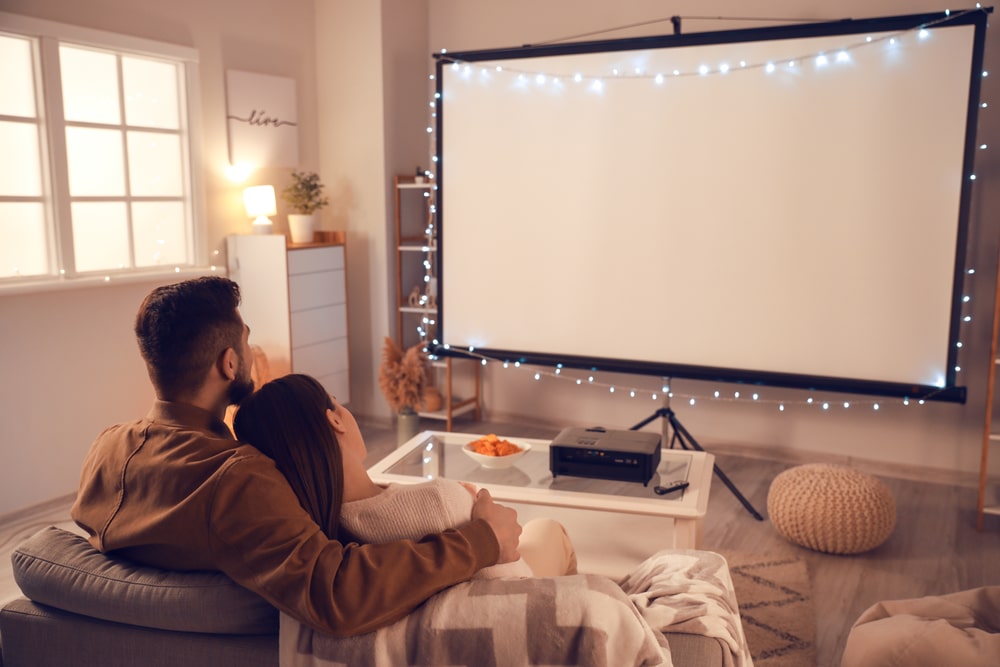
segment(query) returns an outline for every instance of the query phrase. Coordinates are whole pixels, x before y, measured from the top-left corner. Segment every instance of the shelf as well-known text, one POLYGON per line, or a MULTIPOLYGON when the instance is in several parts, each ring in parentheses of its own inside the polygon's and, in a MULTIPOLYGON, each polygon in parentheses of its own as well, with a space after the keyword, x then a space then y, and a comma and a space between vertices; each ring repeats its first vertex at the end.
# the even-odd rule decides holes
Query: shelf
POLYGON ((476 407, 476 398, 471 398, 452 402, 451 418, 447 410, 443 408, 437 411, 429 412, 418 412, 418 416, 426 418, 447 421, 452 418, 474 411, 476 407))
POLYGON ((397 187, 401 189, 431 189, 434 184, 432 181, 426 181, 422 183, 415 183, 412 177, 408 182, 401 177, 397 183, 397 187))
MULTIPOLYGON (((414 316, 423 316, 428 322, 427 330, 436 330, 435 321, 439 312, 433 300, 413 302, 424 305, 410 306, 411 285, 404 286, 404 280, 409 281, 419 274, 427 278, 420 268, 426 261, 438 259, 436 238, 428 237, 426 233, 435 217, 434 204, 436 185, 432 180, 416 184, 414 176, 395 176, 395 279, 398 302, 396 315, 398 343, 405 348, 414 344, 414 329, 407 330, 406 326, 414 324, 414 316), (412 192, 416 190, 417 194, 403 195, 407 191, 412 192)), ((464 386, 467 380, 472 382, 471 390, 463 386, 464 391, 473 395, 469 398, 457 399, 454 394, 453 360, 449 358, 430 362, 433 370, 431 381, 442 392, 443 408, 435 411, 417 412, 421 417, 446 421, 446 431, 451 431, 454 417, 472 412, 478 420, 480 413, 481 387, 480 364, 471 359, 460 359, 457 363, 474 362, 473 368, 462 367, 472 376, 458 379, 464 386)), ((433 335, 424 330, 418 337, 422 342, 433 335)), ((425 295, 425 287, 418 283, 418 294, 425 295)))
POLYGON ((994 359, 988 370, 985 397, 985 415, 982 440, 978 490, 976 527, 978 531, 983 531, 983 515, 1000 515, 1000 506, 986 506, 987 494, 987 488, 993 484, 989 479, 989 454, 992 445, 1000 440, 1000 433, 993 433, 993 412, 995 404, 997 367, 1000 363, 1000 353, 998 353, 998 337, 1000 337, 1000 264, 994 282, 994 298, 992 324, 992 333, 990 341, 990 358, 994 359))

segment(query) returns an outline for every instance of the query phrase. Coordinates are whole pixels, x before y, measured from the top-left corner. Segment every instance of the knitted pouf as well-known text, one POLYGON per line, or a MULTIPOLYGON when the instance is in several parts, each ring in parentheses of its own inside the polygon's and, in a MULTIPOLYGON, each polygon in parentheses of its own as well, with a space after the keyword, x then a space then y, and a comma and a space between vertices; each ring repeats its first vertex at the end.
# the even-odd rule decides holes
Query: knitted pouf
POLYGON ((853 554, 865 552, 882 544, 892 532, 896 520, 895 502, 889 489, 878 479, 849 467, 825 464, 807 464, 787 469, 775 477, 770 486, 767 499, 767 508, 771 522, 779 533, 791 542, 816 551, 838 554, 853 554))

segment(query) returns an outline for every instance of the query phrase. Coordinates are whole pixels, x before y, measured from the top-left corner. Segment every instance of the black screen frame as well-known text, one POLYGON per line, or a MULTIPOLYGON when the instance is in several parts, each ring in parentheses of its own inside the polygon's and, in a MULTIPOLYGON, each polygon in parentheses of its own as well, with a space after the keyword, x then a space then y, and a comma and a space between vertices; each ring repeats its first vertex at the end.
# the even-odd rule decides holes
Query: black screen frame
MULTIPOLYGON (((447 166, 443 156, 447 109, 444 104, 443 69, 455 63, 633 50, 844 35, 859 33, 909 30, 925 26, 973 25, 975 29, 970 70, 969 93, 958 218, 946 369, 944 386, 939 386, 705 366, 677 363, 653 363, 620 358, 580 356, 490 348, 480 348, 470 351, 447 344, 447 303, 442 293, 438 302, 438 340, 430 346, 431 353, 442 356, 468 356, 528 364, 720 382, 965 403, 968 391, 957 383, 958 344, 963 310, 963 298, 976 143, 976 127, 979 108, 987 19, 991 8, 787 25, 759 28, 567 43, 536 46, 530 45, 493 49, 436 54, 436 126, 435 147, 437 188, 442 191, 447 185, 447 166)), ((442 259, 447 250, 441 231, 448 222, 442 196, 436 200, 438 229, 437 276, 441 282, 447 281, 442 259)))

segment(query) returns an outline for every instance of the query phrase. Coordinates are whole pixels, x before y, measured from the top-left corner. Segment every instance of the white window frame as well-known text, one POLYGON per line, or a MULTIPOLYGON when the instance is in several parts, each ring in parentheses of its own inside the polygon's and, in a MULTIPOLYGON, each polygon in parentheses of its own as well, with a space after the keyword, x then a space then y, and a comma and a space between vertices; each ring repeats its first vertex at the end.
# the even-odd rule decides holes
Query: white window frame
MULTIPOLYGON (((47 217, 50 273, 37 276, 0 278, 0 293, 34 291, 72 287, 84 287, 103 282, 130 282, 154 280, 167 275, 200 275, 213 268, 208 266, 206 215, 200 179, 194 176, 202 172, 199 79, 199 54, 194 48, 8 13, 0 11, 0 32, 33 39, 36 88, 36 105, 39 125, 42 178, 42 200, 47 217), (59 63, 59 43, 97 49, 118 55, 131 55, 171 61, 179 65, 183 81, 180 86, 182 163, 185 192, 183 199, 190 222, 188 245, 189 263, 175 266, 135 267, 110 271, 79 273, 75 270, 66 145, 66 123, 62 114, 62 94, 59 63)), ((126 194, 124 202, 136 201, 126 194)), ((25 198, 4 199, 17 202, 25 198)))

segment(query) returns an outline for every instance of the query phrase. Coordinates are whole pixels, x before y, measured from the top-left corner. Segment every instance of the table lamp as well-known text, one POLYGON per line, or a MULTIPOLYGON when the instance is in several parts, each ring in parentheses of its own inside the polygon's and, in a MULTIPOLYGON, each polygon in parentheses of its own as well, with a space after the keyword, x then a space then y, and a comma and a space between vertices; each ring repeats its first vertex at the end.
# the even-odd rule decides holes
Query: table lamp
POLYGON ((243 193, 243 197, 247 215, 254 219, 252 227, 254 233, 267 234, 272 232, 273 226, 268 216, 276 215, 276 202, 274 186, 269 185, 247 187, 243 193))

